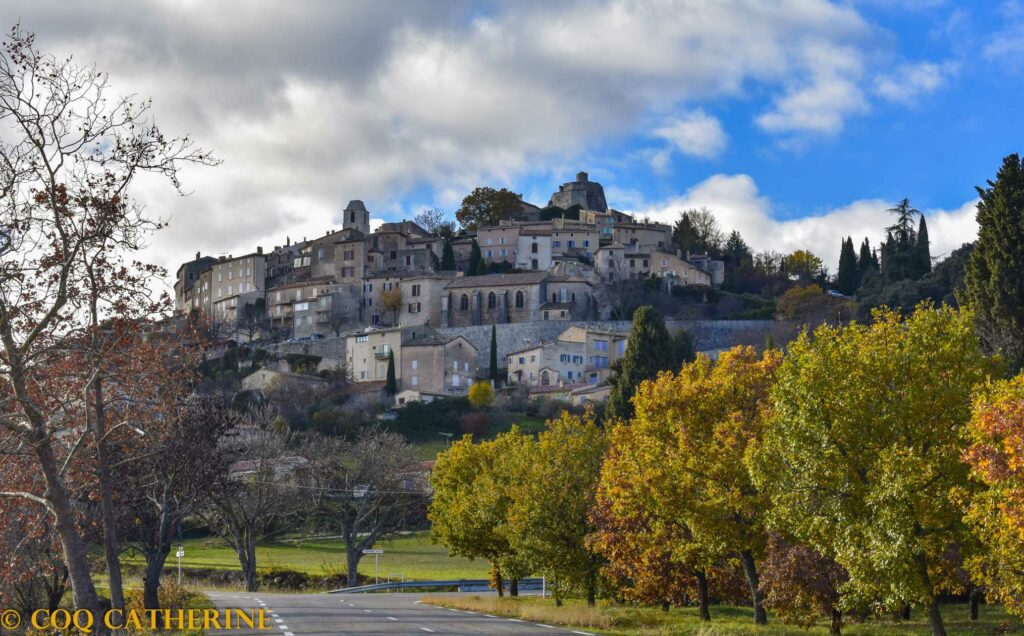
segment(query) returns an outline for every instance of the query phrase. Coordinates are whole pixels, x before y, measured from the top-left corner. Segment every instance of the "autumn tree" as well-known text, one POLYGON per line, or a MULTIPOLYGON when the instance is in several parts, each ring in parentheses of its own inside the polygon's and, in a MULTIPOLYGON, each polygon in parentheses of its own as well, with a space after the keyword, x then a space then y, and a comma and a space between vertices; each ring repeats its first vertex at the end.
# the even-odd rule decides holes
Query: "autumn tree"
POLYGON ((522 195, 511 191, 505 188, 498 190, 488 187, 477 187, 463 199, 460 207, 455 213, 455 217, 463 228, 474 229, 480 226, 489 226, 498 225, 501 220, 512 218, 520 209, 522 205, 522 195))
POLYGON ((402 307, 402 296, 400 287, 396 286, 392 289, 381 289, 379 302, 383 310, 392 312, 392 325, 398 325, 398 316, 402 307))
MULTIPOLYGON (((17 497, 44 506, 52 519, 66 562, 76 607, 99 612, 99 601, 90 573, 85 544, 78 529, 66 471, 70 457, 83 449, 76 441, 88 429, 59 415, 58 395, 86 395, 84 388, 66 384, 56 369, 66 364, 64 344, 90 326, 87 264, 137 252, 147 231, 159 228, 129 197, 129 187, 138 174, 149 173, 166 178, 178 188, 178 168, 184 163, 213 163, 208 154, 193 147, 189 139, 166 136, 151 120, 148 102, 133 98, 107 99, 108 76, 36 50, 32 34, 13 28, 0 55, 0 120, 6 125, 0 146, 0 291, 0 388, 5 434, 21 441, 34 454, 34 466, 45 485, 41 492, 5 491, 2 496, 17 497)), ((146 284, 126 256, 127 270, 117 272, 118 283, 127 288, 146 284)), ((117 313, 122 308, 100 297, 102 312, 117 313)))
POLYGON ((845 327, 822 326, 790 343, 772 392, 772 415, 761 445, 747 457, 755 483, 769 498, 771 523, 790 532, 798 541, 831 558, 849 573, 849 581, 842 586, 842 606, 869 604, 895 610, 910 602, 926 609, 934 635, 945 634, 937 598, 943 587, 935 575, 948 549, 967 538, 961 511, 950 492, 969 487, 968 468, 961 460, 973 389, 994 371, 993 362, 984 356, 971 326, 971 316, 948 308, 930 309, 922 305, 906 322, 889 310, 877 310, 870 326, 855 323, 845 327))
POLYGON ((507 577, 513 584, 528 573, 528 560, 509 540, 509 510, 513 503, 513 489, 521 478, 513 471, 523 447, 531 442, 516 427, 492 440, 474 444, 471 436, 465 436, 439 455, 431 475, 432 499, 428 515, 431 525, 431 540, 445 546, 451 555, 460 555, 471 559, 482 558, 490 563, 499 595, 503 594, 502 580, 507 577))
POLYGON ((494 401, 494 391, 489 381, 476 381, 470 388, 468 394, 468 400, 473 407, 479 409, 484 409, 490 406, 494 401))
POLYGON ((1021 283, 1024 278, 1024 164, 1018 154, 1011 154, 1004 159, 994 181, 988 181, 986 188, 977 188, 980 200, 977 207, 978 240, 969 261, 965 281, 967 299, 973 309, 977 328, 984 342, 989 348, 1002 354, 1012 370, 1024 369, 1024 287, 1021 283))
POLYGON ((763 624, 767 621, 756 562, 763 552, 765 498, 753 485, 743 462, 746 449, 759 441, 763 428, 765 403, 782 353, 768 349, 760 357, 752 347, 738 347, 723 353, 716 363, 704 356, 681 368, 678 374, 661 373, 656 380, 640 385, 634 401, 636 414, 632 425, 655 436, 658 431, 669 430, 671 436, 647 462, 662 466, 666 473, 664 481, 654 492, 652 504, 660 516, 678 515, 692 533, 693 547, 706 554, 717 550, 741 560, 755 611, 754 623, 763 624))
POLYGON ((831 559, 823 556, 812 548, 787 540, 782 534, 770 533, 762 568, 761 584, 764 590, 766 606, 780 615, 785 622, 792 622, 807 627, 813 626, 820 617, 828 618, 831 634, 841 634, 842 612, 840 608, 839 587, 847 578, 844 570, 831 559))
POLYGON ((683 605, 692 599, 691 590, 695 585, 701 620, 711 620, 707 571, 714 563, 716 551, 703 552, 694 544, 692 530, 680 515, 662 515, 663 510, 656 506, 655 491, 665 486, 671 487, 665 465, 651 462, 651 457, 664 454, 662 447, 672 439, 673 431, 667 422, 659 421, 658 430, 621 423, 614 424, 607 434, 607 448, 590 517, 594 530, 588 538, 589 547, 606 559, 605 575, 618 585, 619 591, 628 599, 640 602, 683 605))
POLYGON ((968 430, 971 443, 964 456, 971 469, 972 475, 985 485, 985 489, 969 500, 967 519, 986 549, 968 560, 967 566, 978 582, 985 585, 989 599, 1002 603, 1009 611, 1024 617, 1024 464, 1020 461, 1024 454, 1024 374, 1011 379, 999 381, 985 387, 977 397, 968 430))
POLYGON ((793 277, 803 283, 807 283, 821 279, 825 273, 821 259, 808 250, 797 250, 792 253, 784 257, 782 261, 782 269, 788 276, 793 277))
POLYGON ((609 417, 627 420, 633 415, 632 397, 637 388, 643 381, 654 378, 660 371, 672 369, 677 365, 662 314, 650 306, 642 306, 634 312, 632 325, 624 355, 614 363, 609 381, 611 387, 609 396, 607 413, 609 417))
POLYGON ((510 541, 525 557, 537 572, 542 572, 557 583, 557 588, 571 587, 582 591, 589 605, 595 605, 599 569, 604 559, 586 547, 585 539, 593 530, 587 516, 593 504, 604 451, 604 431, 595 424, 593 410, 588 410, 583 416, 571 415, 564 411, 559 419, 548 421, 546 430, 539 434, 535 443, 523 445, 517 465, 513 502, 510 507, 508 528, 510 541))

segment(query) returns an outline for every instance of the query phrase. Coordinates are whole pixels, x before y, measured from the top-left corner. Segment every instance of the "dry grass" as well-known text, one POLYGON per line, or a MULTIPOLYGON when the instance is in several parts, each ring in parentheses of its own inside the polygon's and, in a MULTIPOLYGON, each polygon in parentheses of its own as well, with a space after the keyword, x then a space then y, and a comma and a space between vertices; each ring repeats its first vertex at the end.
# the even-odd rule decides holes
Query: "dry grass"
POLYGON ((489 614, 497 614, 539 623, 554 623, 583 628, 607 630, 625 626, 618 616, 600 607, 589 607, 584 604, 573 602, 562 607, 556 607, 551 603, 539 603, 529 597, 513 597, 479 596, 430 596, 424 598, 424 602, 429 604, 473 611, 489 614))

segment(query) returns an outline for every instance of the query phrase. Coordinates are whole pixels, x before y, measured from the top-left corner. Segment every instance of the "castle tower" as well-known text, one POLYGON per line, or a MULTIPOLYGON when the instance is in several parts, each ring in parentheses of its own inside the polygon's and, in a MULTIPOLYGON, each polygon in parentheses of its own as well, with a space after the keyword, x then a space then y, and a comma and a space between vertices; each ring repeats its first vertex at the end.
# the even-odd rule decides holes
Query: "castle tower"
POLYGON ((343 221, 342 225, 343 229, 356 229, 367 235, 370 233, 369 217, 369 213, 361 200, 351 200, 343 212, 343 221))

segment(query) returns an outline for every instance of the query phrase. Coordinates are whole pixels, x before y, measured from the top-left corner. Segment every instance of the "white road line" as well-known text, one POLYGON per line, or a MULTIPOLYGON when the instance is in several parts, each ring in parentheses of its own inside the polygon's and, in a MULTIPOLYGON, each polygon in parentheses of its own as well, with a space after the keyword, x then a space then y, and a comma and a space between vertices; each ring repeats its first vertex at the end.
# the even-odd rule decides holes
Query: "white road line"
POLYGON ((434 630, 424 627, 419 628, 423 631, 428 632, 433 632, 434 630))
POLYGON ((510 618, 506 620, 508 620, 512 622, 522 623, 525 621, 518 619, 510 618))
POLYGON ((293 636, 295 635, 291 632, 284 632, 284 636, 293 636))
POLYGON ((279 625, 280 629, 284 630, 288 630, 288 626, 284 625, 279 625))
POLYGON ((498 617, 494 615, 484 614, 485 617, 492 618, 498 618, 498 617))
POLYGON ((399 620, 393 617, 385 617, 389 620, 394 621, 396 621, 399 620))
POLYGON ((280 616, 272 611, 270 615, 274 618, 278 618, 280 616))
POLYGON ((536 625, 543 627, 552 629, 556 629, 556 627, 551 625, 545 624, 536 623, 536 625))
POLYGON ((367 613, 369 613, 372 611, 368 609, 364 609, 363 611, 367 613))
POLYGON ((275 618, 274 621, 280 624, 281 623, 283 623, 283 619, 277 618, 275 618))
POLYGON ((581 635, 582 636, 595 636, 597 635, 591 633, 580 631, 573 631, 572 633, 581 635))

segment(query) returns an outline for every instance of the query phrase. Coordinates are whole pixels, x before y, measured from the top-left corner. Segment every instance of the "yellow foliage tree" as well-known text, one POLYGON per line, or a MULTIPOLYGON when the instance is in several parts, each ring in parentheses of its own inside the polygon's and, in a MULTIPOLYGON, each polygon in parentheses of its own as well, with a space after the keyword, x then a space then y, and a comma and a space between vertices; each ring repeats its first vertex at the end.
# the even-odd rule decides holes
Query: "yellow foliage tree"
POLYGON ((492 404, 494 400, 494 391, 489 381, 478 381, 471 386, 468 393, 468 399, 473 408, 482 409, 486 408, 492 404))

